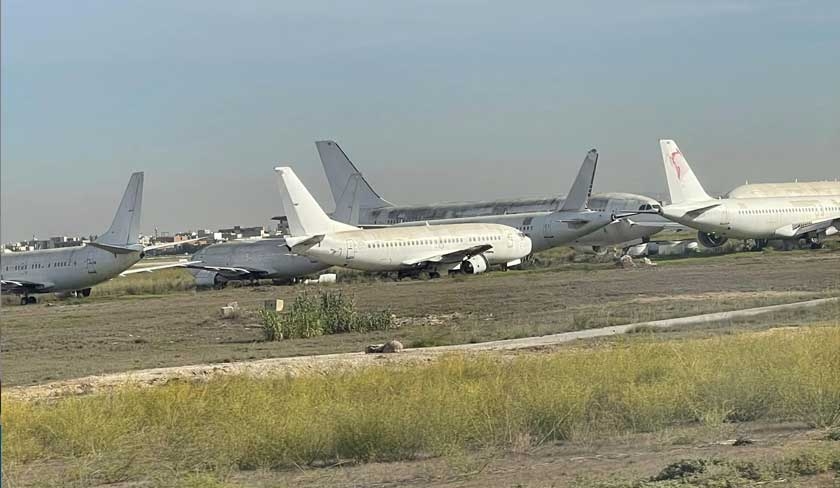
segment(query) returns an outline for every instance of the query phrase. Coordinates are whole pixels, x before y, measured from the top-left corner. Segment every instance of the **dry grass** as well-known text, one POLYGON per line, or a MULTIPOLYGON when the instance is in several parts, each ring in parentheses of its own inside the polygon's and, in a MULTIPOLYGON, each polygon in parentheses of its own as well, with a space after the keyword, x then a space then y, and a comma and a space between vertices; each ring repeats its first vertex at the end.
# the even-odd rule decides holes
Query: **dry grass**
POLYGON ((201 384, 176 383, 149 390, 129 388, 107 395, 71 398, 41 403, 3 399, 4 472, 13 476, 34 464, 51 460, 68 466, 60 483, 98 483, 145 479, 152 473, 178 477, 191 473, 222 475, 235 470, 329 464, 346 461, 393 461, 429 456, 446 456, 479 449, 522 450, 562 440, 664 430, 676 425, 707 425, 758 420, 800 421, 816 427, 840 427, 840 330, 833 328, 805 328, 791 331, 737 335, 678 342, 626 342, 593 349, 514 357, 453 355, 424 367, 377 367, 355 372, 277 379, 224 378, 201 384))

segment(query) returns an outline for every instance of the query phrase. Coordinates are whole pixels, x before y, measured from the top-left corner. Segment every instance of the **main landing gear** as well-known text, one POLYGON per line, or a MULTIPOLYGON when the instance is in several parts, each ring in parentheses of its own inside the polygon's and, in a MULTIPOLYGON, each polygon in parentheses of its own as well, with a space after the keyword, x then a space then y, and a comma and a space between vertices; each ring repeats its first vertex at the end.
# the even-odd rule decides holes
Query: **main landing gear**
POLYGON ((25 295, 21 296, 20 304, 23 305, 27 305, 36 304, 37 300, 35 296, 34 296, 25 295))

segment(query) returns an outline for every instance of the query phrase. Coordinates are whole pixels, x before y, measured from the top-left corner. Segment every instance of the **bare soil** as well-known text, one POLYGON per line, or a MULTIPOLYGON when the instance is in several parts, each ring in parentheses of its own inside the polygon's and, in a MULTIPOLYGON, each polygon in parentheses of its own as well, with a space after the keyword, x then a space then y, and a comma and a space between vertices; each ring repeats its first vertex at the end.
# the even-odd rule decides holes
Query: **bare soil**
POLYGON ((715 257, 663 261, 658 267, 625 270, 607 266, 567 265, 546 269, 488 273, 483 275, 426 281, 379 282, 330 285, 354 296, 359 309, 390 309, 402 325, 394 330, 365 334, 347 334, 278 342, 264 342, 256 313, 265 300, 292 299, 306 287, 244 287, 219 290, 74 301, 54 301, 34 306, 4 306, 2 310, 2 371, 4 386, 41 384, 57 380, 133 370, 205 363, 226 363, 266 358, 362 351, 366 345, 397 338, 408 347, 419 347, 509 339, 744 308, 840 295, 840 251, 777 253, 746 253, 715 257), (236 319, 221 319, 219 308, 235 300, 245 312, 236 319))

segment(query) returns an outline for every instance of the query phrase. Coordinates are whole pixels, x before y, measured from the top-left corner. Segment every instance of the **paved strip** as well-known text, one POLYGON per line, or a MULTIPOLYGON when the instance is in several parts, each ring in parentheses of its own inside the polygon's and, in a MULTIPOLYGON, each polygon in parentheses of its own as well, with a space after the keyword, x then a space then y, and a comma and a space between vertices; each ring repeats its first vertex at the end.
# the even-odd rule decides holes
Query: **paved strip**
POLYGON ((39 385, 4 388, 3 396, 8 398, 41 399, 102 392, 129 385, 149 387, 175 380, 203 380, 222 375, 276 376, 281 375, 293 376, 334 371, 339 368, 343 371, 376 365, 425 363, 443 354, 461 351, 507 351, 547 346, 585 339, 620 335, 638 327, 664 329, 720 322, 733 319, 754 317, 777 312, 816 307, 832 303, 840 303, 840 297, 832 297, 801 302, 653 321, 554 334, 544 336, 425 348, 407 349, 398 354, 382 354, 346 353, 266 359, 249 361, 170 367, 141 370, 64 380, 39 385))

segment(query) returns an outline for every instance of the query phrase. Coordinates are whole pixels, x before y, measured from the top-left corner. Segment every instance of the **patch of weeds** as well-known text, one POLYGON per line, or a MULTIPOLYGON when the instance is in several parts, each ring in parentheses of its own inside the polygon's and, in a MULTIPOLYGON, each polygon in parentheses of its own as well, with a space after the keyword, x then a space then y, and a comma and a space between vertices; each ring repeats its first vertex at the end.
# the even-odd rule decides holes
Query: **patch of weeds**
POLYGON ((680 479, 691 476, 703 473, 706 469, 707 461, 702 459, 684 459, 668 465, 657 475, 650 479, 653 481, 664 481, 680 479))

